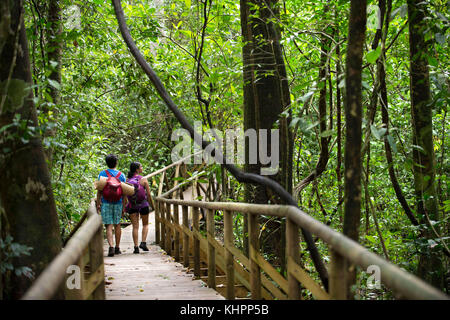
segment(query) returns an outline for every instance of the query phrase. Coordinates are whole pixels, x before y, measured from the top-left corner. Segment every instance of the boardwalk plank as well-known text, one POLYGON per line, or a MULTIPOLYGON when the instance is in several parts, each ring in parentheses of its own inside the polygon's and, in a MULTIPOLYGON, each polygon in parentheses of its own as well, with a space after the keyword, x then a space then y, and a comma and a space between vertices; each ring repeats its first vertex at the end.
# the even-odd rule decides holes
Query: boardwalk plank
MULTIPOLYGON (((120 246, 122 254, 111 257, 107 257, 108 249, 108 245, 106 241, 104 242, 105 286, 106 300, 113 300, 222 300, 225 298, 214 290, 205 286, 205 282, 198 280, 194 280, 193 275, 186 272, 189 270, 169 256, 158 246, 154 245, 155 234, 154 219, 154 211, 149 216, 150 221, 147 245, 150 250, 147 253, 141 250, 140 254, 133 254, 134 246, 132 239, 132 225, 128 226, 122 230, 122 234, 120 246)), ((139 244, 140 240, 141 232, 139 232, 139 244)))

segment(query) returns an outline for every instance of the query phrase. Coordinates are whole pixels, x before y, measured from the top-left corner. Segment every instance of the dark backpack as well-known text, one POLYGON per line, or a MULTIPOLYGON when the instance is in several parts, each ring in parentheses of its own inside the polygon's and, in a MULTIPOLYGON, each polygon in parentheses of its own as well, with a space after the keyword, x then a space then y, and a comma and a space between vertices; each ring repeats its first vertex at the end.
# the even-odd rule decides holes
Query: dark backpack
POLYGON ((127 183, 133 186, 135 190, 134 194, 132 196, 128 196, 129 201, 133 207, 140 204, 141 203, 145 200, 146 200, 146 192, 144 188, 140 183, 140 178, 136 176, 127 181, 127 183))
POLYGON ((114 178, 107 170, 105 171, 108 177, 107 180, 106 185, 103 190, 102 194, 104 199, 109 202, 118 202, 122 197, 123 193, 121 185, 119 178, 122 173, 119 171, 117 175, 114 178))

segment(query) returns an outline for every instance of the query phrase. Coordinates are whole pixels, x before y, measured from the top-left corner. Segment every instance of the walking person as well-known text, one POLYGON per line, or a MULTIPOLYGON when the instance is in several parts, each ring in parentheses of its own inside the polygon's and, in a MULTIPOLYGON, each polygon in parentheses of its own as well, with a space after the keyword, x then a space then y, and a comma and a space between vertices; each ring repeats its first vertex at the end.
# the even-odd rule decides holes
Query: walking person
POLYGON ((117 155, 110 154, 105 157, 105 159, 108 169, 104 170, 99 173, 98 180, 103 177, 107 179, 106 185, 102 191, 97 191, 97 212, 101 213, 103 223, 106 227, 106 235, 109 246, 108 256, 111 257, 117 254, 121 254, 120 248, 121 230, 120 221, 124 214, 126 202, 126 198, 123 194, 120 182, 125 182, 126 180, 125 175, 116 169, 118 161, 117 155), (113 228, 114 226, 115 242, 115 248, 113 242, 113 228))
POLYGON ((135 193, 131 196, 128 196, 128 203, 126 207, 126 211, 129 215, 132 223, 132 234, 134 245, 134 252, 132 253, 139 254, 139 248, 145 251, 149 251, 149 250, 146 244, 146 240, 148 233, 148 228, 150 208, 148 201, 148 197, 150 197, 150 190, 148 180, 144 178, 140 175, 143 171, 142 165, 138 162, 132 162, 130 165, 130 170, 127 176, 127 183, 133 185, 135 189, 135 193), (138 247, 139 220, 140 216, 142 220, 142 237, 141 242, 138 247))

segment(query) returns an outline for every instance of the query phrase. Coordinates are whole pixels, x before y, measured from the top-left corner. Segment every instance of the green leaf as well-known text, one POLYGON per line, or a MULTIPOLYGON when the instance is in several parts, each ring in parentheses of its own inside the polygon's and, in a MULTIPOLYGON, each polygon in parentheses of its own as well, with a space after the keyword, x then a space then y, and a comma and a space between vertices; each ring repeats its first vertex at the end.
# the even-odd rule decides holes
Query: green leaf
POLYGON ((398 151, 395 141, 391 135, 387 135, 386 137, 388 141, 388 142, 392 149, 394 153, 397 153, 398 151))
POLYGON ((370 51, 366 56, 366 60, 371 64, 374 64, 380 56, 381 54, 381 46, 379 46, 374 50, 370 51))
POLYGON ((436 33, 435 36, 436 41, 440 44, 443 45, 445 45, 446 39, 445 35, 443 35, 440 33, 436 33))
POLYGON ((434 67, 438 67, 438 60, 435 58, 431 56, 428 56, 427 59, 429 64, 434 67))
POLYGON ((325 130, 327 131, 323 131, 320 135, 322 137, 328 137, 332 135, 333 134, 333 130, 325 130))
POLYGON ((300 120, 300 118, 296 117, 294 118, 293 118, 289 124, 289 128, 295 128, 295 127, 300 120))
POLYGON ((403 5, 396 9, 392 11, 391 15, 391 19, 392 21, 399 12, 402 18, 404 18, 407 12, 407 4, 403 4, 403 5))
POLYGON ((380 140, 385 134, 387 130, 386 128, 382 128, 378 129, 373 125, 371 125, 370 130, 371 128, 371 132, 376 139, 380 140))
POLYGON ((56 68, 58 66, 58 62, 52 60, 49 62, 52 68, 56 68))
POLYGON ((0 133, 1 133, 11 127, 14 126, 14 123, 13 123, 6 125, 0 128, 0 133))
POLYGON ((314 94, 314 91, 311 91, 309 92, 303 96, 298 99, 304 103, 314 94))
POLYGON ((62 89, 61 88, 60 84, 56 81, 51 79, 48 79, 49 84, 54 88, 58 90, 62 89))
POLYGON ((418 145, 412 145, 412 148, 416 149, 421 152, 421 153, 426 154, 426 153, 425 149, 418 145))
POLYGON ((321 121, 317 121, 315 122, 307 127, 306 127, 304 131, 308 131, 312 129, 321 123, 319 122, 321 121))

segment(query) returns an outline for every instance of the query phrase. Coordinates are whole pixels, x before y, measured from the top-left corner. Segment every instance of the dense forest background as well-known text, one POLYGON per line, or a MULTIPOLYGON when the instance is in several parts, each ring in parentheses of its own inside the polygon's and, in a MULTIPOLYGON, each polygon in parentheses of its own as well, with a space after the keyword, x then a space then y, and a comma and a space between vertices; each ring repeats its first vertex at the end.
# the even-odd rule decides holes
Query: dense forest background
MULTIPOLYGON (((32 129, 18 116, 9 124, 1 123, 0 140, 8 139, 8 127, 23 128, 20 138, 24 144, 36 131, 41 134, 49 169, 62 240, 66 238, 85 211, 94 193, 92 183, 104 165, 104 156, 112 152, 119 156, 119 170, 127 173, 130 162, 138 160, 143 164, 145 174, 160 169, 171 162, 171 151, 178 141, 171 141, 171 135, 180 125, 161 100, 130 54, 120 34, 112 5, 102 0, 70 0, 50 1, 24 0, 24 16, 38 125, 32 129)), ((449 210, 448 114, 449 94, 449 2, 442 0, 424 1, 421 33, 425 50, 421 54, 429 71, 430 99, 427 109, 431 110, 434 177, 425 174, 425 182, 431 179, 436 192, 431 197, 437 202, 437 214, 423 216, 418 207, 415 179, 416 155, 426 151, 415 139, 411 96, 410 59, 411 49, 409 24, 416 16, 411 17, 406 0, 369 1, 362 70, 362 143, 361 210, 357 240, 364 246, 408 271, 434 282, 432 272, 439 273, 440 287, 445 290, 449 276, 449 210), (436 250, 440 252, 439 268, 420 268, 420 259, 436 250)), ((264 17, 279 33, 280 54, 285 67, 284 88, 290 103, 284 103, 271 127, 289 131, 292 146, 288 177, 283 179, 303 210, 318 220, 339 231, 344 229, 344 141, 347 128, 344 113, 346 86, 345 78, 350 2, 322 0, 272 1, 277 11, 264 17)), ((122 2, 128 25, 137 45, 158 74, 176 103, 192 122, 201 120, 204 131, 210 128, 225 130, 244 126, 245 101, 245 37, 242 33, 242 15, 240 2, 231 0, 203 1, 156 0, 148 1, 129 0, 122 2)), ((249 191, 229 175, 229 189, 216 200, 249 202, 249 191)), ((281 230, 281 223, 268 219, 262 232, 262 245, 281 230)), ((236 242, 244 246, 242 217, 236 217, 236 242)), ((318 241, 319 250, 327 260, 327 247, 318 241)), ((7 228, 2 228, 2 245, 6 248, 7 228)), ((219 172, 219 164, 208 167, 211 173, 219 172)), ((305 267, 313 269, 305 252, 305 267)), ((264 6, 261 1, 252 1, 253 6, 264 6)), ((380 294, 390 298, 389 291, 381 290, 380 294)))

